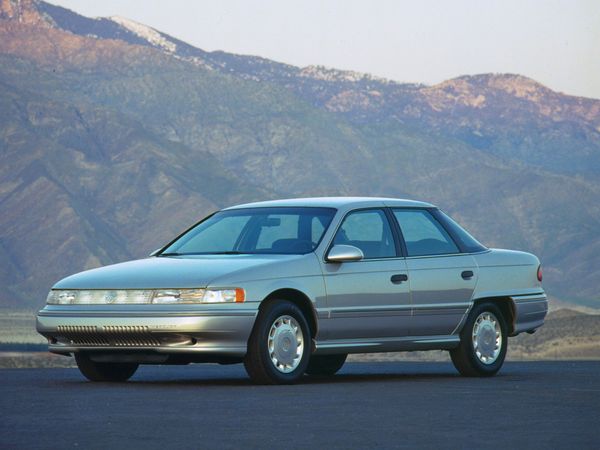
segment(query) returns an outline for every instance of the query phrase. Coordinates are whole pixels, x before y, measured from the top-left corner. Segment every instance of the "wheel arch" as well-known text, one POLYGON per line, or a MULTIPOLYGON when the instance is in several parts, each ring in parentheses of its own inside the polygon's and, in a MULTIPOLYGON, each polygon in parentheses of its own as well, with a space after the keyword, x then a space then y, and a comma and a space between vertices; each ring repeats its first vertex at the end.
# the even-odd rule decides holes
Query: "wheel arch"
POLYGON ((318 323, 316 311, 313 303, 307 295, 301 291, 293 288, 280 288, 267 295, 262 301, 259 307, 259 313, 265 308, 268 303, 277 300, 287 300, 295 304, 302 311, 308 323, 310 333, 313 340, 316 336, 318 331, 318 323))
MULTIPOLYGON (((473 305, 480 304, 486 302, 492 303, 498 306, 504 317, 505 318, 509 336, 512 336, 515 330, 516 326, 515 319, 516 321, 516 314, 515 305, 513 299, 509 296, 494 296, 492 297, 484 297, 478 298, 473 300, 473 305)), ((464 320, 462 325, 461 323, 461 329, 464 322, 464 320)))

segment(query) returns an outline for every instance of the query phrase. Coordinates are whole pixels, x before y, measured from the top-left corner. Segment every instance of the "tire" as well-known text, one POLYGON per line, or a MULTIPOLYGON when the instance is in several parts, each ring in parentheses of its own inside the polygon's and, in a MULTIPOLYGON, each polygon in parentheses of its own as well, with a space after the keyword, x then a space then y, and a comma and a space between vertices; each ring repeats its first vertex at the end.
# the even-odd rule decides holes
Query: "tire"
POLYGON ((335 355, 312 355, 309 360, 308 366, 306 370, 307 374, 315 376, 332 376, 341 369, 345 362, 348 355, 346 354, 339 354, 335 355))
POLYGON ((311 350, 311 337, 306 319, 301 311, 294 303, 284 300, 275 300, 266 305, 264 309, 260 312, 249 340, 247 354, 244 360, 244 365, 248 374, 253 382, 257 384, 290 384, 296 382, 304 373, 307 367, 311 350))
POLYGON ((137 363, 101 363, 92 361, 86 353, 75 353, 75 360, 80 371, 88 380, 96 382, 123 382, 127 380, 135 373, 139 366, 137 363))
POLYGON ((460 345, 449 352, 455 368, 464 376, 474 377, 493 376, 498 372, 504 361, 507 350, 507 328, 506 321, 499 307, 492 303, 487 302, 474 305, 460 334, 460 345))

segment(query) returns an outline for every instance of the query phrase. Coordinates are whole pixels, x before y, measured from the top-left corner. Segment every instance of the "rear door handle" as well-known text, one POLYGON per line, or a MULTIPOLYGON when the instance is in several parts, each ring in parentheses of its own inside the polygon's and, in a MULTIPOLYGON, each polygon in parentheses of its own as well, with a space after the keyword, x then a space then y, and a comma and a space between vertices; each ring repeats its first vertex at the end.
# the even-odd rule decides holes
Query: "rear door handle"
POLYGON ((461 272, 461 277, 466 280, 467 280, 471 279, 474 275, 473 271, 469 270, 468 270, 461 272))
POLYGON ((403 282, 408 280, 408 275, 406 274, 396 274, 391 276, 391 282, 395 284, 399 284, 403 282))

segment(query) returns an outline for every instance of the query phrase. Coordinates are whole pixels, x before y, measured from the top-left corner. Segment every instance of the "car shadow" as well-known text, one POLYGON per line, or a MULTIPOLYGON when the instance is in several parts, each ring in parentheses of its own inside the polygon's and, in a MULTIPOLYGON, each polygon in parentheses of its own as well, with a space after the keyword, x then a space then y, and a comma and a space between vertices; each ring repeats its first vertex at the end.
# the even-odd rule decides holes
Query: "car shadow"
MULTIPOLYGON (((238 366, 186 367, 179 368, 150 366, 139 371, 133 378, 126 382, 117 383, 107 382, 97 382, 91 383, 83 378, 63 380, 59 381, 60 384, 69 385, 77 384, 82 385, 113 387, 119 386, 142 387, 220 387, 224 386, 235 387, 255 387, 288 388, 296 386, 306 386, 352 384, 378 383, 383 382, 423 382, 448 380, 454 382, 458 380, 485 380, 489 378, 466 378, 461 376, 452 366, 445 363, 422 363, 400 362, 398 363, 351 363, 337 374, 332 376, 316 376, 306 375, 292 385, 269 386, 255 385, 247 376, 242 366, 238 366)), ((513 371, 502 371, 492 378, 499 379, 516 375, 513 371)))
POLYGON ((387 381, 424 381, 446 379, 453 379, 460 378, 460 375, 447 372, 449 373, 381 373, 359 374, 337 374, 333 376, 305 376, 300 382, 300 384, 329 384, 352 383, 363 383, 387 381))

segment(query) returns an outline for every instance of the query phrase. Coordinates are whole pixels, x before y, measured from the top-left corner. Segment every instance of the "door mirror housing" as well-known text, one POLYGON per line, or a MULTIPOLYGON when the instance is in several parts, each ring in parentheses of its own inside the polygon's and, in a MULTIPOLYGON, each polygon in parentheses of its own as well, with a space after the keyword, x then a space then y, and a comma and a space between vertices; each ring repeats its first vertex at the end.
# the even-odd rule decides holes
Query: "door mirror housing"
POLYGON ((331 248, 326 257, 326 261, 329 262, 337 263, 362 260, 364 257, 362 250, 354 246, 346 245, 336 245, 331 248))

